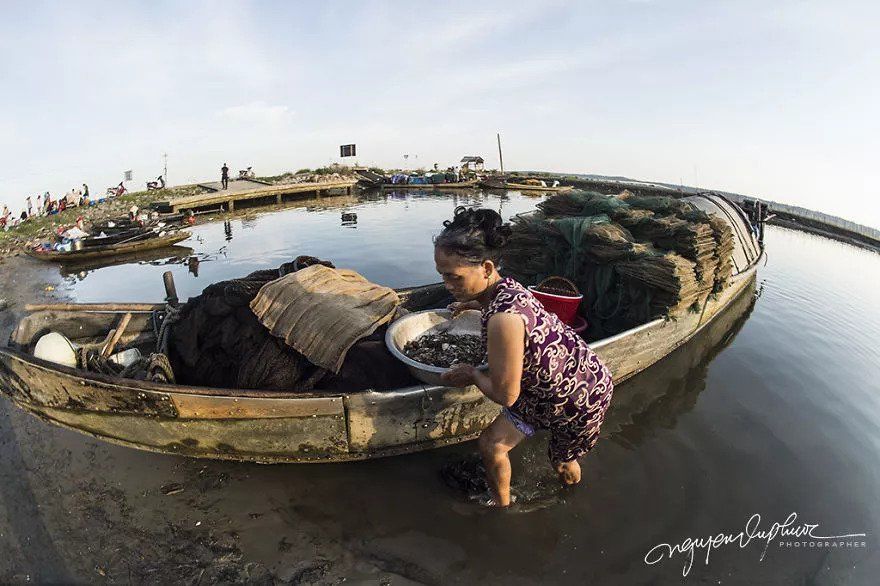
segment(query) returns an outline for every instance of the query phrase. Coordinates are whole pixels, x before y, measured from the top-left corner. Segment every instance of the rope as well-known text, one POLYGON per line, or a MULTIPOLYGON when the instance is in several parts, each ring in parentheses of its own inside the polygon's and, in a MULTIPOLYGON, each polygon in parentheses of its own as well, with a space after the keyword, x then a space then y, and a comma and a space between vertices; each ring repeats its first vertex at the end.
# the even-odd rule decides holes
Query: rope
POLYGON ((180 320, 182 311, 180 307, 175 307, 167 304, 158 329, 156 325, 159 320, 158 312, 154 312, 153 321, 154 329, 157 339, 157 353, 168 355, 169 342, 171 331, 171 326, 180 320))
POLYGON ((175 377, 169 360, 167 356, 171 331, 171 327, 181 319, 181 308, 167 305, 162 313, 154 311, 152 320, 153 330, 157 340, 155 353, 143 356, 126 366, 117 364, 106 357, 101 356, 100 350, 93 347, 82 347, 77 351, 78 366, 87 371, 125 378, 139 378, 139 375, 145 374, 145 379, 153 382, 174 383, 175 377))

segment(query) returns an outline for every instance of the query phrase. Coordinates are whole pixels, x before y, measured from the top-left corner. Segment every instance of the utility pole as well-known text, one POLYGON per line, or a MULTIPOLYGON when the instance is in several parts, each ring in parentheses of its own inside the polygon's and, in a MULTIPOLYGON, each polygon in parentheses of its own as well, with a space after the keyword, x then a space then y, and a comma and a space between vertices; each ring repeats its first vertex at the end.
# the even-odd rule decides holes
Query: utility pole
POLYGON ((496 134, 498 144, 499 156, 501 174, 503 175, 504 173, 503 159, 502 152, 500 137, 500 133, 496 134))
POLYGON ((163 153, 164 165, 164 172, 163 176, 165 181, 165 184, 168 185, 167 164, 167 157, 168 157, 167 153, 163 153))

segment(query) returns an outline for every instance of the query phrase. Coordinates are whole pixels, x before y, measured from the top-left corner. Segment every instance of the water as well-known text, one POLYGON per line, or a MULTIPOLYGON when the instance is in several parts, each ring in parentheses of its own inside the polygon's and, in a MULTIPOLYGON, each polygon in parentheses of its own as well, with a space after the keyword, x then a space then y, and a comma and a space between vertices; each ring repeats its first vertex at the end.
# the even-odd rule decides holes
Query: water
POLYGON ((161 274, 168 269, 173 271, 179 296, 184 299, 197 294, 209 283, 245 275, 255 270, 276 267, 300 255, 310 255, 330 260, 338 266, 354 269, 372 281, 391 287, 405 287, 439 282, 440 278, 434 269, 432 237, 442 230, 442 221, 451 217, 456 206, 491 207, 506 218, 533 209, 543 196, 526 196, 518 192, 487 194, 468 190, 444 193, 407 189, 360 196, 331 197, 294 203, 272 213, 256 207, 226 224, 222 222, 201 223, 192 228, 193 237, 180 245, 192 248, 200 260, 197 277, 186 264, 165 265, 163 260, 141 265, 135 272, 129 265, 68 274, 67 281, 78 301, 161 301, 164 296, 161 274), (343 220, 342 213, 358 215, 355 222, 343 220))
MULTIPOLYGON (((438 478, 439 468, 474 451, 471 445, 354 464, 267 466, 191 460, 130 450, 47 425, 0 401, 0 577, 139 582, 286 579, 328 583, 491 583, 650 584, 661 583, 784 584, 874 584, 880 568, 877 537, 880 526, 880 362, 879 255, 820 237, 778 228, 767 229, 768 264, 758 272, 758 298, 744 296, 721 323, 637 377, 619 386, 599 445, 583 461, 584 483, 573 490, 557 489, 546 460, 546 438, 539 435, 514 451, 514 485, 527 504, 507 513, 478 508, 448 489, 438 478), (699 549, 685 579, 686 554, 648 566, 644 558, 655 545, 742 531, 751 516, 760 513, 763 531, 794 512, 801 522, 819 524, 813 535, 865 534, 866 547, 796 547, 757 539, 743 548, 730 544, 711 551, 699 549)), ((393 287, 435 282, 429 239, 456 204, 448 197, 409 197, 344 201, 345 210, 358 213, 357 229, 340 226, 341 208, 318 210, 291 209, 232 221, 233 240, 225 241, 222 223, 196 227, 196 253, 209 254, 226 245, 225 255, 201 264, 197 279, 182 265, 173 267, 182 296, 194 295, 208 282, 279 264, 297 254, 319 255, 393 287)), ((102 268, 68 284, 79 301, 160 300, 162 266, 102 268)), ((536 200, 513 194, 505 201, 488 195, 480 201, 508 215, 532 208, 536 200)))

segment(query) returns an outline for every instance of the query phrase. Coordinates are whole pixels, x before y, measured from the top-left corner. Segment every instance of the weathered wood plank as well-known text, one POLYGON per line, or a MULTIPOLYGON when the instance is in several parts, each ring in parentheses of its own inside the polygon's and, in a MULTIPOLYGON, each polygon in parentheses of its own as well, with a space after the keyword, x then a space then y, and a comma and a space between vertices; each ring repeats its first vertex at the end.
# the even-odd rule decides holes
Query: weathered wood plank
POLYGON ((171 199, 162 203, 174 212, 184 209, 189 209, 221 204, 228 204, 231 210, 235 202, 239 201, 263 198, 273 198, 278 195, 282 195, 340 189, 348 190, 357 183, 357 179, 342 181, 322 183, 303 183, 297 184, 275 185, 236 192, 214 192, 171 199))
POLYGON ((203 419, 285 418, 290 417, 344 416, 344 406, 342 397, 265 398, 249 397, 220 397, 205 395, 192 395, 172 394, 171 398, 180 418, 203 419))
POLYGON ((163 420, 114 414, 74 413, 65 409, 43 408, 37 413, 57 424, 75 429, 114 443, 136 448, 195 457, 214 458, 262 462, 284 461, 289 462, 322 461, 344 457, 348 451, 344 416, 334 416, 224 420, 195 420, 191 419, 163 420))
MULTIPOLYGON (((108 384, 59 372, 51 363, 37 363, 24 360, 3 351, 0 355, 0 390, 15 401, 42 408, 48 407, 68 410, 72 413, 101 412, 137 415, 138 416, 176 418, 177 413, 168 392, 130 388, 124 384, 108 384)), ((124 383, 126 379, 119 379, 119 383, 124 383)))
MULTIPOLYGON (((39 336, 50 331, 58 332, 75 342, 82 339, 102 338, 113 328, 120 316, 119 312, 82 311, 83 312, 66 311, 58 312, 50 310, 34 312, 24 317, 13 332, 10 340, 16 345, 26 348, 35 343, 39 336)), ((153 335, 152 320, 152 313, 133 313, 127 328, 128 336, 123 338, 126 344, 153 335), (133 338, 130 334, 136 334, 133 338)))
POLYGON ((461 388, 435 386, 426 388, 425 398, 421 401, 421 416, 416 422, 417 441, 422 441, 473 435, 479 433, 493 421, 500 412, 500 406, 485 397, 476 386, 461 388))
POLYGON ((382 392, 369 391, 345 396, 346 411, 349 431, 349 442, 352 451, 368 452, 386 447, 416 442, 418 438, 416 427, 421 418, 421 404, 425 397, 425 387, 420 385, 396 391, 382 392))

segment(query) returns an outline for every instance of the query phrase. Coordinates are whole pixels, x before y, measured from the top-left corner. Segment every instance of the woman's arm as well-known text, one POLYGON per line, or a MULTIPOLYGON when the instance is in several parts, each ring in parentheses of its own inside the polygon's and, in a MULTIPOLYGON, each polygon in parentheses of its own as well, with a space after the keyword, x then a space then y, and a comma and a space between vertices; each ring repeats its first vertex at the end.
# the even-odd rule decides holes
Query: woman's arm
POLYGON ((487 327, 489 376, 474 369, 474 382, 487 397, 502 406, 509 407, 516 401, 520 394, 523 362, 525 347, 525 325, 522 318, 518 315, 506 313, 497 313, 490 318, 487 327))

